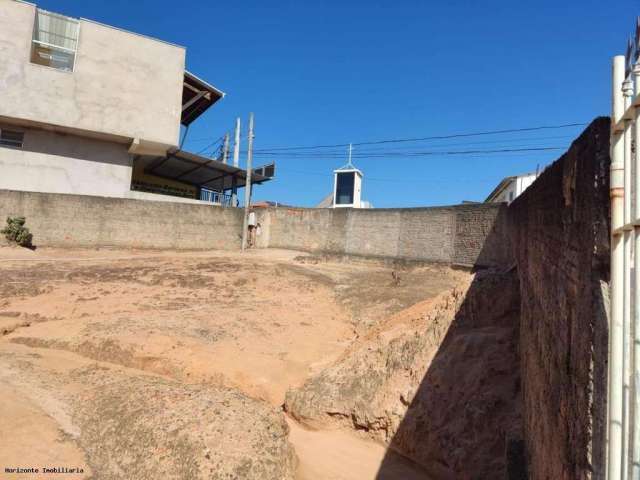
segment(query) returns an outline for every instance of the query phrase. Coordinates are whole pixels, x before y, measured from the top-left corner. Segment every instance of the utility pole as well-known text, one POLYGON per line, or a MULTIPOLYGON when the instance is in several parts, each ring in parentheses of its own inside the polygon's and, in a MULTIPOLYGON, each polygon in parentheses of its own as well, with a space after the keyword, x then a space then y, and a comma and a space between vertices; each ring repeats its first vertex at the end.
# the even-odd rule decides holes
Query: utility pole
POLYGON ((225 164, 227 164, 228 157, 229 151, 229 133, 225 133, 224 139, 222 161, 225 164))
MULTIPOLYGON (((236 121, 234 137, 233 160, 233 166, 237 168, 239 165, 240 139, 240 127, 241 125, 240 118, 237 118, 236 121)), ((235 207, 237 203, 237 185, 236 187, 237 179, 235 175, 232 178, 232 194, 231 203, 232 207, 235 207)))
POLYGON ((246 168, 247 168, 245 188, 245 208, 243 224, 242 243, 242 251, 246 250, 247 242, 248 220, 251 197, 251 195, 252 160, 253 140, 254 135, 253 131, 254 127, 254 114, 250 112, 249 119, 248 146, 247 157, 247 163, 246 168))

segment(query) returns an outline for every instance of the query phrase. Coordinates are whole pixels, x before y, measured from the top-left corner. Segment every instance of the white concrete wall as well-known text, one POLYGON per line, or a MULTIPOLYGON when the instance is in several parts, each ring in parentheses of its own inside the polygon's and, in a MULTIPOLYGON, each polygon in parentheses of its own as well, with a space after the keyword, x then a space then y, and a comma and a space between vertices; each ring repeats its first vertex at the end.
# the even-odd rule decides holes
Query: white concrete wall
POLYGON ((74 72, 68 72, 30 63, 35 10, 33 5, 10 0, 0 0, 0 117, 46 123, 63 127, 129 138, 140 138, 143 146, 167 147, 178 145, 179 138, 185 52, 183 48, 81 19, 78 47, 74 72))
POLYGON ((526 175, 520 176, 517 179, 516 193, 516 197, 522 194, 537 178, 536 174, 530 174, 526 175))
POLYGON ((511 180, 507 186, 491 201, 495 203, 504 202, 510 203, 523 193, 537 178, 536 173, 521 175, 511 180))
POLYGON ((39 129, 27 129, 0 123, 0 129, 5 128, 24 132, 24 148, 13 148, 0 145, 0 190, 9 190, 48 193, 74 194, 196 204, 213 205, 201 200, 131 190, 132 156, 128 153, 126 145, 39 129))
POLYGON ((127 197, 130 191, 132 159, 125 145, 70 135, 41 130, 30 129, 25 131, 23 149, 0 146, 0 189, 53 193, 70 193, 114 197, 127 197))

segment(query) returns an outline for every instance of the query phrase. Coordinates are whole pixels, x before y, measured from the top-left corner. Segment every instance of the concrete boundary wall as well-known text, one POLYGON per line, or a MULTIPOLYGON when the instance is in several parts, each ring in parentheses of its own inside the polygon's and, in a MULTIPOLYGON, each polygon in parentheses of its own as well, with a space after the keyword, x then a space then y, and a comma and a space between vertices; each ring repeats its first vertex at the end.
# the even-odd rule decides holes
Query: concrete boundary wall
MULTIPOLYGON (((358 210, 352 209, 317 209, 271 208, 257 211, 262 233, 258 240, 258 247, 284 248, 310 252, 365 256, 392 259, 428 261, 472 266, 510 263, 510 251, 506 223, 506 206, 496 204, 470 204, 448 207, 358 210)), ((0 223, 8 216, 24 216, 38 246, 153 248, 192 249, 240 249, 243 209, 169 202, 162 202, 92 196, 0 190, 0 223)))
POLYGON ((243 214, 243 210, 235 208, 226 208, 214 206, 78 195, 42 193, 0 190, 0 221, 3 225, 7 216, 26 216, 27 226, 34 235, 34 245, 39 246, 90 247, 159 248, 184 249, 240 249, 243 214))
POLYGON ((505 220, 506 206, 499 204, 465 204, 456 206, 440 207, 395 209, 309 209, 274 207, 260 211, 258 217, 263 230, 258 245, 262 247, 295 249, 308 252, 353 255, 411 260, 429 261, 465 265, 482 265, 505 264, 510 262, 510 252, 505 220))

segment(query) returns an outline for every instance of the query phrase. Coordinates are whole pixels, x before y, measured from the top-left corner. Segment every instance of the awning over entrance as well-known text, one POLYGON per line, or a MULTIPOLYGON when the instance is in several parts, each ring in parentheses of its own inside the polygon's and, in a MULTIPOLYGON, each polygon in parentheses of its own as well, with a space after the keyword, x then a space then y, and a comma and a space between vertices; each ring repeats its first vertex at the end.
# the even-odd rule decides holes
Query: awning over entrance
MULTIPOLYGON (((245 186, 247 174, 246 170, 223 163, 219 160, 200 156, 189 152, 180 150, 163 157, 139 157, 134 161, 143 163, 145 173, 159 177, 221 192, 230 189, 235 185, 239 188, 245 186)), ((275 163, 253 169, 252 178, 252 184, 259 184, 271 180, 275 174, 275 163)))

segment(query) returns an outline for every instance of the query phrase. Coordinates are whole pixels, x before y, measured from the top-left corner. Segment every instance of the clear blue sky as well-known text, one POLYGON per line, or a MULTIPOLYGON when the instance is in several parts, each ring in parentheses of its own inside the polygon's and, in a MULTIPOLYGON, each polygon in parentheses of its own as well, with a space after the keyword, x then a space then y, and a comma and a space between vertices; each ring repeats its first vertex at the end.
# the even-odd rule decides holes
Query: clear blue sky
MULTIPOLYGON (((255 149, 285 146, 347 143, 592 121, 594 117, 610 113, 610 57, 624 52, 627 37, 632 31, 639 3, 623 0, 614 3, 592 0, 517 2, 504 0, 479 2, 463 1, 264 1, 250 0, 241 2, 144 0, 42 0, 38 6, 76 17, 83 17, 187 46, 187 68, 228 94, 192 125, 184 148, 197 152, 232 128, 235 116, 242 116, 245 128, 249 111, 256 112, 255 149)), ((479 150, 547 146, 567 147, 582 127, 537 132, 356 148, 353 153, 383 152, 389 156, 354 160, 364 173, 363 196, 377 207, 442 205, 484 199, 502 177, 530 171, 555 159, 561 151, 448 156, 409 157, 392 154, 399 151, 479 150)), ((277 160, 277 180, 256 189, 254 199, 268 199, 303 206, 313 206, 332 190, 332 171, 346 162, 335 154, 342 149, 328 149, 329 157, 284 155, 273 157, 256 155, 255 164, 277 160)))

